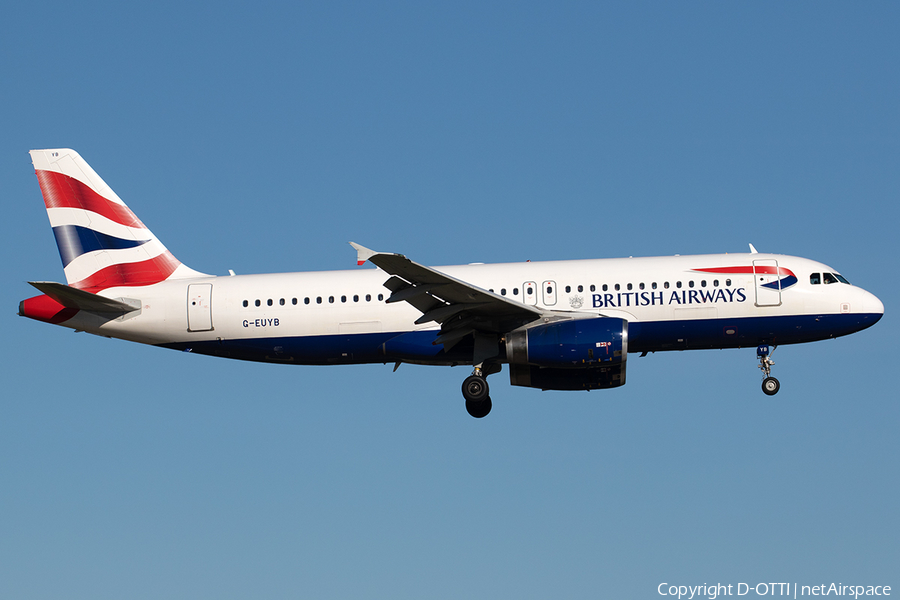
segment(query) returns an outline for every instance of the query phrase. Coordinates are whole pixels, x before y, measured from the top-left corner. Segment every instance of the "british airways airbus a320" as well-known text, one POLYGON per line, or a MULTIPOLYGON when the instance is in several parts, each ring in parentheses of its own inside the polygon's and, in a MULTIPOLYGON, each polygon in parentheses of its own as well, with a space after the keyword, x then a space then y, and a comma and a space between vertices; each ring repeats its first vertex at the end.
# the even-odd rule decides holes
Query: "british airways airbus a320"
POLYGON ((77 153, 70 149, 33 150, 31 154, 68 283, 31 282, 42 294, 20 302, 19 315, 91 333, 179 350, 236 359, 289 364, 320 365, 379 363, 474 366, 473 373, 461 384, 467 410, 474 418, 487 415, 492 405, 486 378, 507 363, 511 385, 551 390, 594 390, 624 385, 627 354, 679 350, 756 347, 766 395, 775 394, 781 385, 771 374, 770 346, 817 341, 850 334, 870 327, 883 316, 883 305, 875 295, 852 285, 833 268, 805 258, 760 253, 732 254, 425 267, 399 254, 376 252, 354 243, 360 265, 369 260, 378 269, 280 274, 210 276, 181 264, 77 153))

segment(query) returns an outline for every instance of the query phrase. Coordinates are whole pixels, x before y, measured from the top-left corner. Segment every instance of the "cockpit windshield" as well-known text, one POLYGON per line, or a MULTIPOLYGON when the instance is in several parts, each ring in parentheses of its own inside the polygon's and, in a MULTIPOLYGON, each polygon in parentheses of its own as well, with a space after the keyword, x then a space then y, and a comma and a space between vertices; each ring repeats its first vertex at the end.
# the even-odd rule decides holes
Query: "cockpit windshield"
POLYGON ((823 273, 812 273, 810 276, 810 284, 814 285, 818 285, 822 283, 827 284, 839 283, 849 284, 849 281, 841 275, 837 273, 830 273, 827 272, 823 273))

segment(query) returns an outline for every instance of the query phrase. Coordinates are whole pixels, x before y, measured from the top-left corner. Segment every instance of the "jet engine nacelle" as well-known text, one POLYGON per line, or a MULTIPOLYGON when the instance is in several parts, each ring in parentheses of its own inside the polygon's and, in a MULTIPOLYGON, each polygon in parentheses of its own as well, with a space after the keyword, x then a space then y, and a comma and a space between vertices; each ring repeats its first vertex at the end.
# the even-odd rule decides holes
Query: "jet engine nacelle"
POLYGON ((597 389, 617 387, 625 384, 625 370, 627 354, 628 322, 624 319, 599 317, 584 319, 574 319, 543 324, 511 332, 506 337, 506 349, 510 372, 511 385, 540 388, 546 390, 564 390, 597 389))

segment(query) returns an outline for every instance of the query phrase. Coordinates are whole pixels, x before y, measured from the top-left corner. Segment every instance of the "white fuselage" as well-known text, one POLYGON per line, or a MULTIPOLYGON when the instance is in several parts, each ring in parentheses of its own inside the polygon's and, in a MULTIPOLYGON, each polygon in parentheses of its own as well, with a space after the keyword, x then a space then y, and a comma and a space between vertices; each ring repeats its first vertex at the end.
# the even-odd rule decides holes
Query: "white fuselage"
MULTIPOLYGON (((813 274, 834 274, 830 267, 808 259, 772 254, 722 254, 686 256, 439 266, 436 270, 507 298, 549 311, 578 313, 626 319, 632 329, 629 351, 749 346, 764 343, 795 343, 844 335, 872 325, 883 312, 883 305, 872 293, 842 282, 812 284, 813 274), (796 277, 766 273, 753 265, 772 264, 796 277)), ((422 314, 405 302, 385 304, 391 292, 383 286, 388 276, 378 268, 357 270, 215 277, 167 281, 151 286, 106 289, 101 295, 140 303, 141 310, 110 321, 82 312, 64 325, 101 335, 236 358, 305 364, 408 361, 442 364, 467 361, 434 354, 441 348, 425 348, 421 356, 385 353, 385 342, 407 332, 421 332, 432 340, 440 326, 435 323, 413 324, 422 314)))

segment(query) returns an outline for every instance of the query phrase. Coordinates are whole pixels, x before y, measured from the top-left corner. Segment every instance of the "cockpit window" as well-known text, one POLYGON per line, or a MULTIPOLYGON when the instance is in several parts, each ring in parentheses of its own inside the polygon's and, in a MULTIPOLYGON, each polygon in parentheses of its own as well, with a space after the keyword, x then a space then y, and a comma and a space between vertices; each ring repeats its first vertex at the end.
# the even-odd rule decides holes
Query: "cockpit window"
POLYGON ((825 273, 823 274, 824 282, 825 284, 829 284, 838 283, 837 279, 833 274, 829 273, 825 273))
POLYGON ((819 285, 821 282, 821 274, 819 273, 812 273, 810 276, 810 284, 815 285, 819 285))
POLYGON ((834 273, 834 275, 841 283, 850 284, 848 280, 839 274, 838 273, 834 273))

